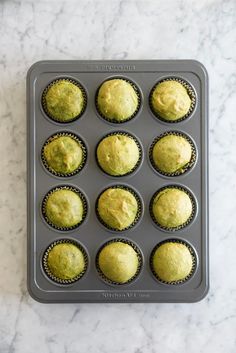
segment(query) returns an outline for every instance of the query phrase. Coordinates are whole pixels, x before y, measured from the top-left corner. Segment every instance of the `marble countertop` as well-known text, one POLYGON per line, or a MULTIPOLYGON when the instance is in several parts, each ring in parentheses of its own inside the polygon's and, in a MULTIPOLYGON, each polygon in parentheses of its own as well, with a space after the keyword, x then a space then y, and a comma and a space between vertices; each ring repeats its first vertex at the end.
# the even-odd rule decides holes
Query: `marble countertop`
POLYGON ((2 0, 0 4, 0 100, 1 162, 0 205, 1 209, 0 250, 0 267, 3 275, 0 284, 0 353, 31 353, 39 351, 43 353, 149 353, 153 352, 190 353, 236 353, 236 279, 235 275, 236 261, 235 251, 236 243, 236 196, 236 116, 236 4, 235 0, 200 0, 192 3, 186 0, 148 0, 144 1, 104 0, 91 1, 87 0, 40 0, 36 1, 2 0), (211 287, 208 296, 201 302, 194 304, 93 304, 49 305, 39 304, 29 297, 26 288, 26 116, 25 77, 30 64, 43 59, 168 59, 196 59, 202 62, 208 70, 210 79, 210 262, 211 287))

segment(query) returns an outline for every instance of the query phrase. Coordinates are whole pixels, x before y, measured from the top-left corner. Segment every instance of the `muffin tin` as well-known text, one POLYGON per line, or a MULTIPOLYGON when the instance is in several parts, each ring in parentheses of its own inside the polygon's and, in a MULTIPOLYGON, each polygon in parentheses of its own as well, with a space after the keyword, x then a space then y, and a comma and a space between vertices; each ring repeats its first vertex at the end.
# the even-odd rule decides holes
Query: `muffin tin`
POLYGON ((28 154, 28 290, 35 300, 46 303, 65 302, 193 302, 201 300, 207 294, 209 285, 208 257, 208 81, 206 69, 198 62, 190 60, 168 60, 160 61, 44 61, 36 63, 29 69, 27 77, 28 154), (96 214, 96 201, 101 192, 110 186, 121 185, 137 191, 143 207, 141 217, 135 226, 125 231, 116 232, 105 227, 99 221, 96 214), (142 149, 142 160, 137 170, 123 177, 113 177, 104 173, 97 164, 95 152, 98 143, 105 135, 122 131, 137 137, 142 149), (150 200, 159 189, 172 185, 189 189, 196 203, 195 214, 188 226, 174 231, 161 229, 154 224, 149 211, 150 200), (171 131, 183 133, 190 137, 196 148, 196 161, 185 174, 171 176, 163 175, 154 170, 149 157, 151 144, 157 137, 171 131), (141 96, 139 110, 134 118, 119 124, 108 121, 102 118, 96 108, 96 96, 98 88, 105 80, 118 77, 132 82, 137 86, 141 96), (107 282, 100 276, 96 264, 97 254, 104 244, 117 239, 133 243, 139 249, 142 262, 139 275, 134 280, 122 285, 115 285, 107 282), (163 283, 153 276, 150 264, 150 256, 158 244, 169 239, 185 243, 192 248, 195 255, 195 268, 190 278, 184 282, 170 285, 163 283), (194 91, 195 103, 194 108, 186 119, 173 123, 164 122, 153 114, 149 101, 150 92, 157 83, 168 78, 174 78, 188 83, 194 91), (85 110, 79 118, 69 123, 60 123, 48 117, 42 106, 42 93, 51 82, 61 78, 67 78, 82 85, 86 91, 87 102, 85 110), (87 208, 84 221, 75 229, 62 231, 54 228, 44 220, 42 209, 43 200, 50 190, 59 187, 78 188, 87 200, 87 208), (64 177, 52 173, 45 167, 41 157, 42 146, 53 134, 67 133, 79 136, 87 148, 86 160, 83 168, 73 175, 64 177), (43 264, 45 252, 51 245, 61 241, 77 242, 86 252, 87 269, 83 276, 70 284, 56 283, 47 275, 43 264))

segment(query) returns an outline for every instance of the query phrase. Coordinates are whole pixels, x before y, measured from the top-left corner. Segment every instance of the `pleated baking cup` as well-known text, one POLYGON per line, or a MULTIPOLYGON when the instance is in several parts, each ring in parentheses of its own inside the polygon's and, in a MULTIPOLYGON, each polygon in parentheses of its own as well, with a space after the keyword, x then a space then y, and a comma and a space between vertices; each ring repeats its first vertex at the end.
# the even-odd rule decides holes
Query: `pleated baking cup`
POLYGON ((47 139, 43 146, 41 150, 41 159, 44 166, 50 173, 56 176, 61 177, 70 177, 75 175, 81 171, 85 165, 87 160, 87 148, 83 140, 77 135, 73 133, 65 131, 62 132, 54 134, 47 139), (73 172, 67 173, 63 173, 55 171, 47 162, 47 161, 44 155, 44 148, 53 141, 60 137, 69 137, 71 138, 79 144, 82 150, 82 160, 79 166, 73 172))
POLYGON ((88 267, 88 256, 86 251, 82 245, 78 242, 74 240, 70 239, 62 239, 55 241, 49 245, 49 246, 44 252, 42 259, 42 267, 47 277, 58 284, 64 285, 68 285, 72 284, 76 282, 82 278, 86 272, 88 267), (83 271, 75 277, 71 279, 62 279, 55 276, 51 271, 48 265, 48 256, 51 250, 58 244, 72 244, 76 246, 82 253, 84 258, 85 266, 83 271))
POLYGON ((77 81, 71 78, 66 77, 62 77, 54 80, 44 89, 42 94, 41 101, 42 107, 46 115, 52 120, 62 124, 67 124, 72 122, 78 119, 82 116, 85 111, 87 104, 87 95, 84 87, 77 81), (76 116, 70 119, 65 121, 57 118, 57 117, 54 116, 48 111, 46 101, 46 95, 48 91, 52 86, 61 81, 66 81, 71 83, 78 87, 81 90, 83 98, 83 106, 81 112, 76 116))
POLYGON ((153 87, 150 92, 149 97, 149 105, 151 110, 155 117, 156 117, 163 122, 172 124, 181 122, 181 121, 185 120, 191 116, 195 109, 196 105, 196 95, 195 91, 193 87, 190 83, 183 79, 178 77, 167 77, 157 82, 153 87), (182 117, 178 119, 174 120, 169 120, 164 118, 160 116, 154 108, 152 104, 152 96, 154 91, 159 84, 168 81, 174 81, 178 82, 184 86, 191 100, 191 104, 189 109, 187 113, 182 117))
POLYGON ((111 77, 102 82, 100 86, 98 88, 95 95, 95 104, 97 111, 102 118, 107 121, 111 123, 117 124, 121 124, 129 121, 136 117, 139 111, 140 111, 142 99, 141 98, 141 92, 139 88, 134 82, 129 79, 122 77, 111 77), (134 90, 137 96, 138 102, 137 108, 136 109, 134 113, 129 117, 121 121, 117 121, 116 119, 109 118, 107 117, 100 111, 98 103, 98 97, 99 91, 102 85, 105 83, 105 82, 116 79, 122 80, 130 84, 134 90))
POLYGON ((96 268, 100 278, 106 283, 112 285, 117 286, 121 286, 129 284, 136 280, 140 274, 143 266, 144 261, 143 260, 143 256, 141 251, 137 245, 133 242, 127 239, 121 238, 117 238, 110 240, 103 244, 99 249, 96 256, 95 261, 96 268), (135 251, 137 255, 138 259, 138 267, 136 272, 134 276, 124 283, 115 282, 106 277, 101 270, 99 266, 99 256, 102 250, 108 245, 113 243, 117 243, 118 242, 122 242, 122 243, 130 245, 135 251))
POLYGON ((158 172, 160 174, 167 177, 174 177, 182 175, 186 173, 192 169, 196 162, 197 158, 197 149, 195 144, 191 138, 186 134, 182 132, 178 131, 168 131, 156 137, 151 144, 149 150, 149 159, 154 170, 158 172), (163 137, 167 136, 170 135, 179 136, 184 138, 189 142, 191 149, 191 158, 189 162, 176 171, 172 173, 165 172, 158 168, 158 167, 155 163, 153 157, 153 150, 157 142, 163 138, 163 137))
POLYGON ((72 186, 66 185, 61 185, 63 186, 58 186, 52 189, 47 193, 43 199, 41 208, 43 217, 47 224, 53 228, 60 231, 70 231, 75 229, 79 227, 84 221, 86 217, 88 210, 88 203, 86 198, 84 194, 77 188, 72 186), (69 190, 75 192, 80 198, 82 202, 83 208, 83 212, 81 221, 75 225, 70 227, 60 227, 51 222, 51 221, 48 217, 46 211, 46 205, 49 198, 54 192, 58 191, 61 190, 69 190))
POLYGON ((135 190, 128 186, 122 184, 118 184, 116 185, 112 185, 104 189, 99 195, 96 201, 95 207, 96 215, 100 223, 106 228, 111 231, 116 232, 122 232, 127 231, 131 229, 137 225, 141 219, 143 212, 143 204, 141 198, 141 197, 135 190), (108 190, 109 189, 120 189, 125 190, 131 193, 135 198, 137 202, 137 212, 134 220, 129 226, 122 229, 122 230, 111 227, 102 219, 99 213, 98 208, 99 199, 104 192, 108 190))
POLYGON ((143 157, 143 152, 142 148, 141 143, 134 135, 125 131, 115 131, 105 135, 105 136, 100 139, 96 146, 95 153, 95 158, 98 166, 102 172, 111 177, 118 178, 124 177, 129 175, 137 171, 141 165, 141 164, 143 157), (138 148, 139 152, 139 156, 138 160, 136 164, 130 171, 125 174, 119 175, 113 175, 106 172, 99 163, 97 156, 97 150, 100 143, 106 138, 110 136, 117 136, 115 135, 126 136, 134 140, 138 148))
POLYGON ((197 203, 195 198, 191 192, 186 188, 180 185, 169 185, 161 188, 155 192, 150 201, 149 208, 150 215, 153 221, 158 228, 167 232, 173 232, 178 231, 184 228, 185 228, 191 224, 195 218, 197 213, 197 203), (156 219, 153 212, 153 203, 157 195, 161 192, 170 189, 176 189, 182 191, 186 194, 188 195, 192 205, 192 210, 191 214, 186 222, 176 227, 167 227, 160 224, 156 219))
POLYGON ((183 284, 192 278, 196 270, 197 266, 197 256, 192 246, 186 242, 180 239, 167 239, 157 244, 152 251, 150 256, 150 260, 149 262, 151 271, 156 280, 164 284, 171 285, 178 285, 183 284), (160 246, 164 244, 165 243, 176 243, 184 245, 187 247, 192 257, 192 268, 189 274, 183 279, 175 281, 168 282, 161 279, 156 273, 153 266, 153 257, 155 253, 155 252, 160 246))

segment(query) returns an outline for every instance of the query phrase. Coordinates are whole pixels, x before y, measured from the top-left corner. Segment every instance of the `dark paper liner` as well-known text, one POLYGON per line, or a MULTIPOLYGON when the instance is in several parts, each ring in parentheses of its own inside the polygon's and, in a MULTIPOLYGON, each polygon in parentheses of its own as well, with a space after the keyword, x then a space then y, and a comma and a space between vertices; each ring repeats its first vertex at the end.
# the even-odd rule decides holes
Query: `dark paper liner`
POLYGON ((196 214, 197 206, 196 201, 193 195, 189 190, 182 186, 178 185, 168 185, 158 189, 152 197, 149 205, 149 209, 150 215, 153 221, 159 228, 168 232, 173 232, 178 231, 186 227, 190 224, 191 224, 194 219, 196 214), (189 197, 192 204, 192 212, 190 216, 186 222, 179 226, 175 227, 165 227, 158 223, 153 213, 153 203, 156 196, 161 192, 167 189, 177 189, 182 191, 186 193, 189 197))
POLYGON ((129 79, 123 77, 119 77, 115 76, 117 77, 112 77, 103 81, 96 91, 95 100, 95 104, 97 111, 102 118, 107 121, 116 124, 122 124, 131 120, 136 117, 141 107, 141 92, 137 85, 132 81, 129 79), (138 103, 137 109, 135 111, 131 116, 126 119, 121 121, 117 121, 116 119, 112 119, 107 117, 103 115, 99 108, 98 103, 98 94, 101 87, 105 82, 112 80, 113 80, 116 79, 122 80, 130 84, 134 90, 137 95, 138 103))
POLYGON ((42 214, 44 218, 48 225, 49 225, 53 228, 60 231, 69 231, 78 228, 84 221, 86 217, 88 209, 88 203, 84 194, 77 188, 67 185, 61 185, 63 186, 58 186, 50 190, 45 196, 42 203, 42 214), (82 220, 77 224, 71 227, 59 227, 50 221, 46 214, 46 204, 48 199, 54 192, 59 190, 69 190, 75 192, 80 198, 82 202, 83 206, 83 211, 82 220))
POLYGON ((149 157, 152 167, 160 174, 169 177, 174 177, 182 175, 191 170, 192 168, 195 164, 197 157, 197 152, 195 144, 191 138, 186 134, 182 132, 178 131, 167 131, 154 139, 149 149, 149 157), (182 137, 186 139, 189 143, 190 144, 192 153, 191 154, 191 158, 189 162, 179 170, 176 171, 172 173, 168 173, 161 170, 157 167, 154 161, 153 156, 153 150, 156 143, 162 138, 169 135, 173 135, 182 137))
POLYGON ((88 265, 88 257, 87 253, 81 244, 76 241, 69 239, 62 239, 55 241, 49 245, 49 246, 45 251, 43 255, 42 262, 42 266, 45 273, 51 280, 59 284, 65 285, 72 284, 82 278, 86 271, 87 271, 88 265), (53 275, 50 270, 48 266, 48 261, 47 261, 49 253, 53 248, 55 246, 59 244, 72 244, 78 247, 81 251, 84 257, 85 264, 85 268, 84 269, 80 274, 75 277, 71 279, 61 279, 53 275))
POLYGON ((139 275, 141 271, 143 264, 143 258, 142 254, 140 250, 136 244, 127 239, 121 238, 116 238, 106 242, 106 243, 101 246, 97 253, 95 261, 96 267, 96 268, 101 279, 105 282, 111 285, 121 286, 126 285, 134 281, 139 275), (139 263, 137 271, 135 275, 126 282, 124 283, 115 282, 106 277, 101 270, 99 266, 99 256, 103 248, 112 243, 116 243, 117 242, 122 242, 122 243, 130 245, 134 249, 137 254, 139 263))
POLYGON ((191 116, 195 108, 196 104, 196 94, 194 89, 190 83, 185 80, 181 78, 175 77, 167 77, 157 82, 151 90, 149 96, 149 105, 152 112, 159 120, 172 124, 181 122, 181 121, 185 120, 191 116), (176 120, 168 120, 162 117, 157 113, 153 107, 152 102, 152 95, 157 86, 161 83, 166 81, 176 81, 183 85, 186 89, 189 96, 191 100, 191 104, 189 110, 183 117, 176 120))
POLYGON ((140 142, 133 134, 123 131, 115 131, 105 135, 105 136, 100 139, 96 146, 95 153, 95 158, 98 166, 102 172, 111 177, 117 178, 121 178, 129 175, 135 172, 139 167, 142 161, 143 155, 142 147, 140 142), (99 163, 97 156, 97 150, 100 143, 106 138, 110 136, 115 136, 117 135, 126 136, 133 139, 135 142, 138 148, 139 152, 139 158, 134 168, 125 174, 121 175, 112 175, 103 170, 99 163))
POLYGON ((104 189, 99 195, 96 201, 95 208, 96 214, 98 219, 103 226, 112 231, 117 232, 123 232, 131 229, 135 226, 136 226, 139 221, 140 221, 143 211, 143 207, 142 203, 141 198, 135 190, 128 186, 122 184, 122 185, 116 184, 118 185, 112 185, 104 189), (98 205, 99 199, 104 192, 109 189, 122 189, 130 192, 135 198, 136 199, 138 208, 137 209, 137 213, 135 218, 133 222, 127 227, 121 230, 111 227, 105 223, 101 217, 100 216, 98 210, 98 205))
POLYGON ((77 81, 73 79, 67 77, 64 77, 53 80, 50 84, 49 82, 49 84, 43 91, 41 99, 41 103, 44 111, 47 116, 54 121, 55 121, 62 124, 67 124, 72 122, 78 119, 82 116, 85 111, 87 104, 87 95, 84 87, 77 81), (71 119, 66 121, 61 120, 53 116, 47 109, 46 99, 45 98, 48 91, 54 84, 59 82, 62 81, 67 81, 74 84, 75 85, 80 88, 83 98, 83 107, 81 111, 78 115, 71 119))
POLYGON ((44 144, 41 150, 41 159, 44 166, 50 173, 56 176, 61 177, 70 177, 75 175, 81 171, 85 165, 87 160, 87 148, 83 140, 77 135, 73 133, 65 131, 62 132, 53 134, 49 137, 44 144), (56 139, 60 137, 65 137, 65 136, 71 138, 79 144, 82 150, 82 159, 81 163, 78 168, 73 171, 74 172, 64 174, 56 171, 51 167, 48 164, 46 159, 44 155, 44 148, 51 142, 56 139))
POLYGON ((160 282, 169 285, 177 285, 182 284, 186 282, 192 277, 196 270, 197 266, 197 257, 195 252, 193 248, 186 242, 182 240, 178 239, 167 239, 157 244, 152 251, 150 257, 150 268, 154 277, 160 282), (189 250, 192 257, 192 268, 188 276, 181 280, 168 282, 163 280, 160 278, 159 277, 154 270, 153 265, 153 257, 155 252, 160 246, 164 244, 165 243, 177 243, 185 245, 188 249, 189 250))

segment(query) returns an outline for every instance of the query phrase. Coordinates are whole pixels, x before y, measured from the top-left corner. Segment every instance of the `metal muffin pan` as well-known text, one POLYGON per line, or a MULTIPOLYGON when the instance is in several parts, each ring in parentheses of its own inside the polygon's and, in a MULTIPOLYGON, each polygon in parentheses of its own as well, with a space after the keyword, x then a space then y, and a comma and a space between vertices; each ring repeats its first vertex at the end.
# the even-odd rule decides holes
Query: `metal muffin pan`
POLYGON ((201 63, 191 60, 158 60, 148 61, 44 61, 36 63, 29 69, 27 77, 28 159, 28 291, 35 300, 46 303, 67 302, 197 302, 206 296, 209 287, 208 220, 208 79, 206 70, 201 63), (111 231, 100 224, 95 211, 96 200, 101 191, 112 185, 125 184, 138 192, 144 207, 142 217, 136 226, 124 232, 111 231), (139 276, 129 284, 116 286, 104 282, 99 276, 95 265, 97 252, 103 244, 115 238, 123 238, 135 243, 141 251, 144 262, 139 276), (154 138, 168 131, 180 131, 191 137, 197 147, 197 160, 192 169, 183 175, 172 177, 161 175, 154 170, 149 160, 149 149, 154 138), (197 213, 192 222, 185 228, 173 232, 160 229, 154 223, 149 212, 149 204, 152 197, 159 188, 174 184, 185 187, 191 191, 197 204, 197 213), (135 173, 119 178, 106 175, 97 165, 95 154, 97 144, 105 135, 116 131, 125 131, 138 138, 143 152, 142 163, 135 173), (193 276, 183 284, 175 285, 168 285, 157 280, 151 272, 149 260, 154 247, 159 243, 168 239, 178 239, 191 245, 195 252, 197 263, 193 276), (114 124, 103 119, 96 110, 95 98, 97 90, 103 81, 113 77, 123 77, 135 83, 141 92, 141 105, 137 116, 123 124, 114 124), (176 123, 166 123, 154 116, 149 105, 149 95, 152 88, 158 81, 170 77, 174 77, 185 80, 194 88, 196 96, 196 105, 192 113, 186 120, 176 123), (63 232, 52 228, 42 217, 41 207, 44 196, 53 188, 62 185, 68 185, 79 188, 84 194, 88 202, 88 212, 85 220, 78 228, 63 232), (42 269, 42 257, 47 247, 52 243, 61 239, 71 239, 79 242, 88 254, 88 269, 80 280, 69 285, 61 285, 50 280, 42 269), (87 94, 87 106, 83 115, 77 120, 67 124, 54 121, 46 116, 41 104, 42 93, 46 86, 55 79, 66 77, 77 80, 83 85, 87 94), (65 131, 73 133, 81 137, 87 147, 87 159, 84 168, 77 174, 70 177, 60 177, 48 172, 41 161, 41 150, 44 143, 51 135, 65 131))

